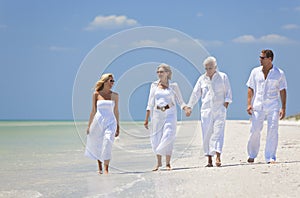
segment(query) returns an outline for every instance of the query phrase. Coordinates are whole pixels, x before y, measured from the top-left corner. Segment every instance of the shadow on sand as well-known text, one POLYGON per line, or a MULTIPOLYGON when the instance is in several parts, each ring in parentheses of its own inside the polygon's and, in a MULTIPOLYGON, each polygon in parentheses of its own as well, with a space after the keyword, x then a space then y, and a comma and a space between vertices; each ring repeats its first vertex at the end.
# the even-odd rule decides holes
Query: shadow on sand
POLYGON ((256 162, 252 163, 244 162, 233 164, 227 164, 220 166, 225 168, 228 167, 243 166, 247 166, 262 165, 270 165, 270 166, 274 165, 283 164, 287 164, 300 163, 300 161, 288 161, 284 162, 277 162, 273 164, 269 164, 261 162, 256 162))
MULTIPOLYGON (((114 173, 111 174, 143 174, 150 173, 163 172, 182 171, 196 169, 202 168, 206 168, 208 167, 202 166, 192 166, 190 167, 176 167, 171 169, 173 170, 169 170, 165 168, 161 168, 157 171, 148 170, 144 171, 127 171, 117 170, 120 172, 114 173)), ((300 161, 288 161, 286 162, 277 162, 274 164, 269 164, 261 162, 256 162, 252 163, 244 162, 232 164, 224 164, 220 167, 216 167, 216 166, 208 168, 209 169, 212 168, 226 168, 231 167, 246 166, 265 165, 272 166, 282 164, 295 164, 300 163, 300 161)))

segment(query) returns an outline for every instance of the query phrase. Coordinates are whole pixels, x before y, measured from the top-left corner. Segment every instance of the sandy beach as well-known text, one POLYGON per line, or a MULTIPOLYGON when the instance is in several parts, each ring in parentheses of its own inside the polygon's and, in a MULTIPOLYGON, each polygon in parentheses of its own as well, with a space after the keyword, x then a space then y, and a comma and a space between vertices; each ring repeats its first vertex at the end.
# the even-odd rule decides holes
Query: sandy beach
MULTIPOLYGON (((64 126, 64 137, 58 133, 52 135, 36 137, 41 147, 36 148, 37 144, 33 144, 32 140, 23 148, 13 148, 12 143, 2 144, 6 140, 1 138, 1 168, 0 197, 142 197, 236 197, 240 196, 247 197, 298 197, 300 193, 300 122, 284 121, 280 122, 279 135, 279 141, 276 164, 266 164, 264 160, 264 151, 266 131, 266 127, 263 128, 260 152, 254 164, 247 164, 246 146, 249 133, 249 121, 238 121, 228 120, 226 124, 225 137, 222 158, 222 167, 205 168, 206 159, 203 155, 201 137, 200 124, 195 121, 178 122, 178 131, 172 159, 173 171, 166 171, 163 167, 160 171, 152 172, 152 168, 155 164, 155 157, 151 151, 149 140, 145 130, 135 124, 123 124, 123 133, 114 145, 111 167, 109 175, 97 175, 97 163, 83 156, 84 148, 72 125, 64 126), (17 153, 15 156, 9 155, 13 152, 17 153), (49 139, 52 143, 49 149, 49 139), (30 150, 37 149, 34 153, 30 150), (23 154, 18 153, 22 149, 23 154)), ((4 131, 0 131, 2 137, 4 131)))
MULTIPOLYGON (((206 159, 203 155, 201 144, 201 134, 197 132, 184 154, 173 157, 173 171, 167 171, 163 169, 158 172, 148 172, 116 174, 105 176, 109 180, 104 180, 91 176, 89 183, 89 187, 100 197, 107 193, 108 197, 175 197, 235 197, 239 196, 248 197, 297 197, 300 192, 300 183, 299 179, 300 171, 300 152, 300 125, 296 122, 281 122, 279 140, 277 164, 270 165, 265 163, 264 158, 264 152, 266 129, 263 130, 260 153, 254 164, 249 164, 246 162, 247 158, 246 147, 249 130, 249 121, 227 121, 224 148, 222 158, 222 167, 205 168, 206 159), (126 182, 122 183, 123 177, 131 178, 129 183, 126 182), (107 185, 110 186, 111 192, 108 191, 107 185), (105 186, 104 190, 99 186, 105 186)), ((191 131, 200 126, 198 122, 186 122, 181 124, 180 132, 191 131)), ((181 145, 184 138, 178 137, 176 143, 181 145)))

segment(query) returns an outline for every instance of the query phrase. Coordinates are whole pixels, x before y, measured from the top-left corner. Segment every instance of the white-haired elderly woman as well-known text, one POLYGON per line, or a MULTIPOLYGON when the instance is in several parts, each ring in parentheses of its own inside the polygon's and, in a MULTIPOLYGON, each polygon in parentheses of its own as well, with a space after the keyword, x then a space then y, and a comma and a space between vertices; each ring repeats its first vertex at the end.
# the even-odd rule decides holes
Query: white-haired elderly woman
POLYGON ((102 163, 104 163, 104 173, 108 174, 109 163, 111 158, 111 154, 113 142, 115 137, 119 136, 119 116, 118 103, 119 97, 117 93, 112 91, 111 88, 113 87, 115 80, 114 82, 113 74, 109 73, 107 74, 103 74, 100 79, 96 82, 95 89, 92 99, 92 110, 90 114, 90 117, 87 130, 87 142, 86 146, 85 155, 98 161, 99 174, 102 174, 102 163))
POLYGON ((227 109, 228 105, 232 102, 232 94, 230 85, 229 80, 226 74, 217 70, 217 62, 214 57, 210 56, 204 60, 203 64, 207 72, 200 76, 196 84, 195 85, 188 104, 188 111, 186 115, 189 116, 191 113, 191 109, 198 101, 201 97, 202 106, 201 104, 201 123, 203 143, 204 154, 208 157, 208 163, 206 167, 213 167, 212 157, 216 154, 216 166, 221 166, 221 156, 224 138, 224 132, 226 116, 227 109))
POLYGON ((152 83, 151 86, 149 95, 148 104, 146 110, 146 116, 144 124, 145 128, 151 130, 150 135, 151 143, 153 151, 157 157, 157 164, 152 171, 157 171, 162 165, 162 156, 166 156, 166 169, 171 170, 170 160, 171 158, 176 132, 177 117, 176 102, 182 109, 186 110, 187 109, 186 105, 183 100, 180 90, 177 83, 170 81, 172 74, 171 69, 169 65, 163 63, 158 66, 157 69, 158 80, 152 83), (148 122, 150 116, 151 118, 151 127, 148 127, 148 122))

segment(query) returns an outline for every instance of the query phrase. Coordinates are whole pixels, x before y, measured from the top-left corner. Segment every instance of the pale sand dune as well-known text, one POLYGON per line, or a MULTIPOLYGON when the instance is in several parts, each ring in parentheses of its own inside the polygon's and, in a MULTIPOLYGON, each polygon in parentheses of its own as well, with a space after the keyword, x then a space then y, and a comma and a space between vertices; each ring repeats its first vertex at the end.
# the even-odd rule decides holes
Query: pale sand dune
MULTIPOLYGON (((264 151, 266 131, 266 127, 263 128, 260 153, 254 164, 247 164, 247 159, 246 146, 249 133, 249 121, 233 121, 229 120, 226 124, 225 139, 224 148, 222 156, 222 167, 206 168, 206 159, 203 155, 201 144, 201 135, 200 131, 195 134, 186 151, 182 156, 178 150, 174 154, 172 166, 173 166, 173 171, 166 171, 163 169, 157 172, 152 172, 146 169, 145 171, 129 172, 122 173, 113 171, 111 175, 107 176, 88 176, 87 180, 89 192, 87 197, 99 196, 106 195, 110 197, 207 197, 236 197, 240 196, 247 197, 298 197, 300 193, 300 127, 299 122, 290 122, 286 121, 280 122, 279 142, 277 154, 277 164, 270 165, 265 163, 264 158, 264 151)), ((175 145, 180 145, 188 140, 182 135, 185 132, 199 130, 200 124, 195 121, 178 122, 179 132, 175 145)), ((144 164, 147 169, 149 166, 147 159, 144 164)))

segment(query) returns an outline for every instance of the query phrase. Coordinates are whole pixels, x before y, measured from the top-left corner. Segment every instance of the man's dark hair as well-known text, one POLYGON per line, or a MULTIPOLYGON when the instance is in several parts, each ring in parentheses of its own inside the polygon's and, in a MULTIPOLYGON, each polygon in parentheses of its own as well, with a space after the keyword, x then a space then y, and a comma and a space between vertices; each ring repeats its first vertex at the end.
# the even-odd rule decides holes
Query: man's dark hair
POLYGON ((268 58, 272 58, 271 59, 273 62, 274 55, 272 51, 273 50, 267 49, 263 50, 260 52, 266 55, 265 56, 268 58))

